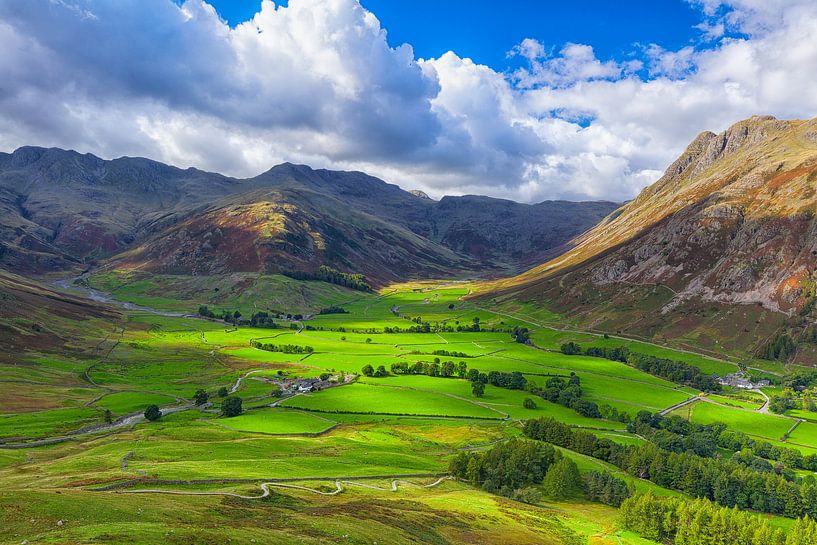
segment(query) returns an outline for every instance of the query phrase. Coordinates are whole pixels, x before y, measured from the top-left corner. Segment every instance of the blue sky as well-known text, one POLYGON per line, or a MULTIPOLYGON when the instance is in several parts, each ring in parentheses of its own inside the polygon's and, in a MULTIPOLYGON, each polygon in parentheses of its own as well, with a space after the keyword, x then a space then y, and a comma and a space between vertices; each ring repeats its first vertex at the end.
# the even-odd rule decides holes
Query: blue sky
MULTIPOLYGON (((485 0, 362 0, 362 5, 375 14, 388 32, 390 46, 411 43, 418 58, 435 58, 450 50, 500 71, 519 65, 519 59, 507 58, 507 52, 526 38, 535 38, 547 47, 557 49, 567 42, 591 44, 600 59, 622 58, 631 54, 638 44, 646 45, 655 43, 670 51, 695 43, 701 33, 694 28, 701 20, 701 13, 685 0, 579 0, 558 2, 541 0, 509 0, 501 3, 485 0)), ((249 19, 260 9, 261 0, 211 0, 212 4, 223 18, 232 26, 249 19)))

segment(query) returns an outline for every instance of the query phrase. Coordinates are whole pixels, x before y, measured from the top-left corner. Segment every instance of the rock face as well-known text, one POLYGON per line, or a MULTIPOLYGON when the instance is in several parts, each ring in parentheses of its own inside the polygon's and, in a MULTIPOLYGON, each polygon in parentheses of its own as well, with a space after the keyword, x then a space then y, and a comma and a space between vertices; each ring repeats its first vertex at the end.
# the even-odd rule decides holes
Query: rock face
POLYGON ((670 293, 658 310, 666 315, 694 300, 728 305, 753 303, 773 312, 794 315, 814 294, 815 272, 817 268, 817 224, 814 217, 817 204, 817 121, 782 121, 766 116, 741 121, 719 135, 707 131, 697 137, 659 180, 577 240, 572 250, 519 276, 491 286, 495 292, 530 298, 542 297, 560 299, 549 287, 557 278, 561 286, 578 286, 583 282, 611 294, 620 294, 638 286, 659 286, 670 293))
POLYGON ((512 273, 547 258, 554 251, 607 215, 617 205, 607 202, 576 203, 548 202, 532 205, 482 197, 447 197, 438 202, 359 172, 338 172, 285 163, 251 179, 235 179, 194 169, 180 169, 138 157, 108 161, 66 150, 23 147, 11 154, 0 154, 0 267, 17 272, 39 273, 86 266, 90 262, 116 258, 117 263, 150 271, 198 274, 311 270, 323 263, 347 272, 363 272, 377 283, 416 277, 512 273))

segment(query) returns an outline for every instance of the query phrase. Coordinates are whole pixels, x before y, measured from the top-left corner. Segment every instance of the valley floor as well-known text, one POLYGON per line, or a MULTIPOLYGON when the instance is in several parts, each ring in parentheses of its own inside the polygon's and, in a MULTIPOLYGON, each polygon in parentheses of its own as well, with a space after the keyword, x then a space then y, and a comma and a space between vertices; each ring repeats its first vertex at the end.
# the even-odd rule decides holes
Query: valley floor
MULTIPOLYGON (((817 453, 817 423, 762 413, 756 400, 726 395, 699 398, 699 392, 611 360, 560 354, 559 347, 568 340, 592 346, 626 346, 666 357, 684 358, 708 372, 732 372, 729 362, 636 342, 553 329, 512 313, 480 307, 463 299, 469 288, 455 283, 402 285, 378 294, 355 292, 320 283, 274 279, 276 289, 238 298, 223 297, 218 307, 248 316, 260 310, 292 310, 305 316, 277 319, 275 328, 252 327, 187 316, 196 312, 189 300, 145 299, 130 285, 111 291, 143 307, 124 310, 121 319, 52 316, 48 325, 71 349, 25 348, 0 367, 0 541, 4 543, 356 543, 653 544, 621 528, 616 509, 582 500, 552 501, 547 498, 530 506, 445 477, 450 459, 459 452, 484 449, 520 434, 523 420, 547 416, 623 444, 644 443, 619 420, 587 417, 563 405, 536 397, 533 406, 525 404, 531 393, 488 384, 478 398, 465 378, 392 373, 392 365, 463 366, 484 373, 521 373, 526 381, 543 387, 549 378, 579 375, 583 398, 616 413, 658 412, 678 405, 676 412, 696 422, 726 421, 739 431, 808 453, 817 453), (244 414, 230 418, 221 416, 219 392, 242 397, 244 414), (532 345, 513 342, 513 327, 530 328, 532 345), (153 403, 165 413, 158 421, 146 422, 141 413, 153 403), (209 393, 211 403, 196 407, 191 400, 199 388, 209 393), (436 332, 405 331, 424 323, 448 326, 436 332), (344 313, 317 313, 331 306, 342 307, 344 313), (388 376, 374 376, 381 365, 388 376), (296 291, 279 292, 282 283, 296 291)), ((658 496, 678 494, 630 476, 596 459, 564 451, 583 471, 604 469, 658 496)))

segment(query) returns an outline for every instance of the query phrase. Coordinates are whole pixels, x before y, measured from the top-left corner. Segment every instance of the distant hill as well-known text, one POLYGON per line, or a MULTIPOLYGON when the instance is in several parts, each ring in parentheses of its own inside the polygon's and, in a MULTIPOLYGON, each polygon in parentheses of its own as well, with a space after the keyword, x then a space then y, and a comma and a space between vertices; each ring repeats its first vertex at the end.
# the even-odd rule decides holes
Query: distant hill
MULTIPOLYGON (((587 326, 653 337, 667 337, 713 347, 720 343, 741 351, 757 351, 775 335, 786 334, 801 340, 809 338, 817 285, 817 119, 806 121, 782 121, 766 115, 741 121, 718 135, 706 131, 698 136, 658 181, 575 241, 573 249, 520 275, 491 284, 486 290, 498 299, 546 302, 587 326)), ((801 343, 800 354, 812 354, 811 341, 801 343)))
POLYGON ((38 273, 81 268, 113 258, 116 264, 154 272, 189 274, 214 274, 239 271, 250 272, 312 271, 323 263, 347 272, 362 272, 376 283, 416 277, 513 273, 544 259, 613 210, 616 205, 608 202, 579 203, 552 201, 531 205, 484 197, 446 197, 438 202, 359 172, 338 172, 285 163, 251 179, 237 179, 194 169, 181 169, 146 159, 126 157, 109 161, 67 150, 24 147, 0 158, 0 266, 16 272, 38 273))

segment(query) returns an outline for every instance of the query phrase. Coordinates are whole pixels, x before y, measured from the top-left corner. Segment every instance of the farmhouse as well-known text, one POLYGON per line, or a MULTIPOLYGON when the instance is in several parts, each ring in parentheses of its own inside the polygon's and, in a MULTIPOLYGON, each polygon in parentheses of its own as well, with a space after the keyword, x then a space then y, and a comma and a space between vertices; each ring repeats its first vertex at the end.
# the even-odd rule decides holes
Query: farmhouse
POLYGON ((767 386, 770 384, 768 380, 764 380, 760 381, 756 384, 752 382, 741 372, 737 372, 718 379, 718 383, 724 386, 728 386, 743 389, 755 389, 760 387, 767 386))

